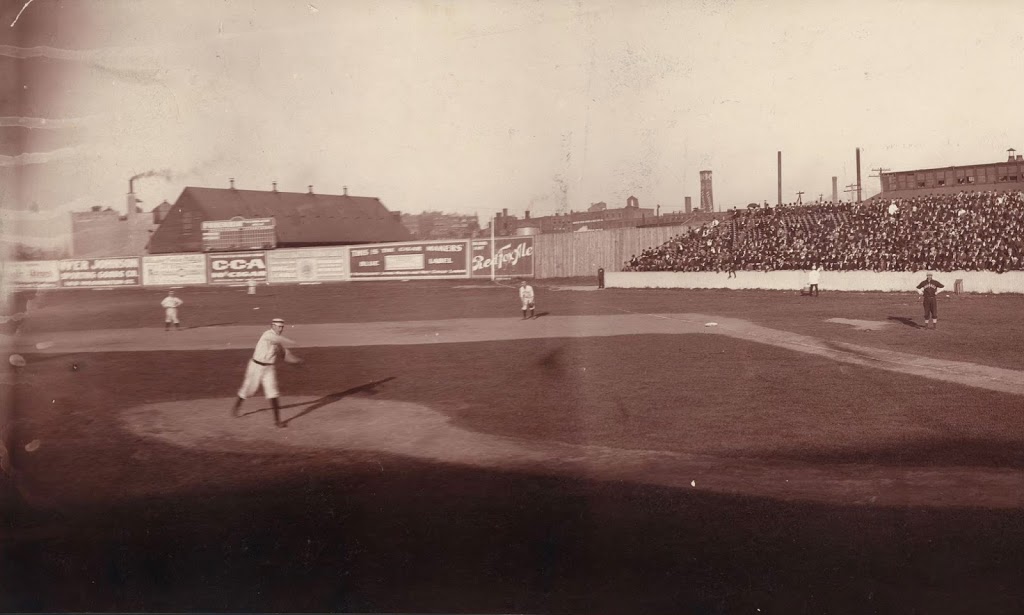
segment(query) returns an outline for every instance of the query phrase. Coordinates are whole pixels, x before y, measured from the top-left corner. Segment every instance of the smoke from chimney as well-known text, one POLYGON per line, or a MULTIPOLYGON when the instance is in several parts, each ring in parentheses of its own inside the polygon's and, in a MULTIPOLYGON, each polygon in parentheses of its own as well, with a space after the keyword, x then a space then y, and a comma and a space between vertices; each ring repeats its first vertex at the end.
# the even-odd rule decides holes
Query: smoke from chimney
POLYGON ((169 181, 173 179, 173 175, 170 169, 163 169, 146 171, 132 176, 129 181, 129 192, 134 194, 134 181, 138 179, 150 177, 160 177, 169 181))

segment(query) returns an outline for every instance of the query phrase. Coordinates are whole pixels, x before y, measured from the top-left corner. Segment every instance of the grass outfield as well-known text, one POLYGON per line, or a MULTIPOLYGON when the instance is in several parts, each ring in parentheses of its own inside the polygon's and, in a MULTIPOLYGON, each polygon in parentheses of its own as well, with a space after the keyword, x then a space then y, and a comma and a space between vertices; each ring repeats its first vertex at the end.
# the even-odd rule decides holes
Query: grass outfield
MULTIPOLYGON (((1024 530, 1018 506, 999 505, 998 481, 944 493, 944 479, 1017 476, 1024 470, 1024 428, 1020 396, 837 361, 744 339, 691 333, 303 349, 305 367, 279 369, 283 399, 322 398, 324 403, 285 408, 289 430, 273 430, 259 400, 246 405, 253 414, 232 422, 226 415, 249 349, 27 354, 28 365, 3 384, 16 412, 9 437, 24 504, 4 509, 13 526, 0 576, 2 610, 221 610, 664 613, 799 612, 1021 612, 1024 530), (850 504, 842 481, 823 485, 817 498, 799 497, 759 485, 796 468, 823 484, 842 474, 863 475, 882 498, 928 487, 919 477, 935 475, 935 486, 919 504, 850 504), (396 433, 397 447, 310 446, 367 425, 396 433), (128 428, 126 412, 172 402, 159 438, 128 428), (618 451, 653 474, 687 470, 663 483, 615 474, 618 451), (549 455, 512 468, 495 461, 508 443, 549 455), (391 423, 357 411, 390 403, 419 408, 391 423), (664 465, 659 455, 707 457, 709 465, 664 465), (436 414, 444 425, 404 436, 411 419, 433 421, 436 414), (606 465, 574 465, 572 457, 612 456, 606 465)), ((785 293, 721 291, 558 291, 538 285, 541 316, 689 313, 744 319, 772 329, 894 351, 1020 370, 1022 297, 943 297, 939 331, 922 331, 890 317, 920 319, 917 295, 825 294, 816 299, 785 293), (878 331, 828 322, 831 317, 884 323, 878 331)), ((395 282, 263 289, 253 298, 238 289, 182 290, 184 323, 215 335, 232 324, 262 324, 277 314, 294 323, 379 322, 508 316, 509 326, 522 326, 514 290, 477 284, 395 282)), ((35 335, 94 328, 162 327, 157 291, 50 292, 32 300, 22 332, 35 335)))

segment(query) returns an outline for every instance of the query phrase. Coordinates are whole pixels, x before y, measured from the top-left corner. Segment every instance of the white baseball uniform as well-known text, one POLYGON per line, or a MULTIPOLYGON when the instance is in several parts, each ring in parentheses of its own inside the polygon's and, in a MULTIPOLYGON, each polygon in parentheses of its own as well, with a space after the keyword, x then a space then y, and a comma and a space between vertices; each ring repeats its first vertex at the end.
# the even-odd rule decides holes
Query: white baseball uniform
POLYGON ((276 399, 279 395, 276 378, 275 363, 278 357, 283 356, 284 350, 281 344, 285 342, 294 343, 291 339, 275 333, 272 329, 264 332, 256 345, 252 359, 248 363, 244 380, 242 385, 238 392, 238 398, 245 399, 251 397, 262 386, 265 397, 269 399, 276 399))
POLYGON ((522 305, 522 310, 533 309, 534 305, 534 289, 528 284, 519 288, 519 294, 522 305))
POLYGON ((170 323, 179 324, 177 308, 184 303, 179 297, 169 295, 161 301, 161 305, 165 310, 165 323, 170 323))

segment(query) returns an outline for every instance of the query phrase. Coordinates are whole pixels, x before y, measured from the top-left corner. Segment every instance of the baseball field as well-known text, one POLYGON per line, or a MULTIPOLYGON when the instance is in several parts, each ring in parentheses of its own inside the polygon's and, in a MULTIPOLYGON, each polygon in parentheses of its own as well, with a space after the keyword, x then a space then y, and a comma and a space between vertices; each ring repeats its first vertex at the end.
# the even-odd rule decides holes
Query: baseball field
POLYGON ((515 287, 476 281, 369 282, 318 286, 180 289, 182 329, 164 331, 160 289, 23 293, 5 319, 5 342, 26 364, 4 364, 4 557, 0 558, 0 611, 250 611, 587 613, 1020 613, 1024 602, 1024 296, 939 295, 939 328, 923 330, 920 299, 915 293, 823 293, 601 289, 581 280, 536 281, 538 318, 522 321, 515 287), (256 341, 274 317, 284 318, 304 364, 277 366, 285 429, 276 429, 262 395, 247 401, 239 419, 229 411, 256 341))

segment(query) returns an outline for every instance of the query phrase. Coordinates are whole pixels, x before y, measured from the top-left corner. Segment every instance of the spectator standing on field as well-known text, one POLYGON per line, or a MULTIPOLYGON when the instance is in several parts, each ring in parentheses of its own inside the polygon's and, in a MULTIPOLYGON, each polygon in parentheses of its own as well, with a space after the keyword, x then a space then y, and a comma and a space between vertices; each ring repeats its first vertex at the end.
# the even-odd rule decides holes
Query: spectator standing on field
POLYGON ((165 331, 169 330, 172 323, 176 329, 180 329, 180 322, 178 317, 177 308, 183 304, 183 300, 178 297, 176 297, 173 290, 169 290, 167 296, 161 301, 161 305, 165 310, 165 331))
POLYGON ((527 319, 527 311, 529 310, 530 314, 530 318, 535 318, 535 297, 533 288, 525 280, 521 282, 521 284, 519 291, 523 315, 523 319, 527 319))
POLYGON ((932 274, 928 273, 925 280, 920 283, 917 287, 918 291, 923 297, 923 305, 925 313, 925 328, 928 328, 929 318, 933 329, 937 329, 937 295, 945 286, 934 279, 932 274))

